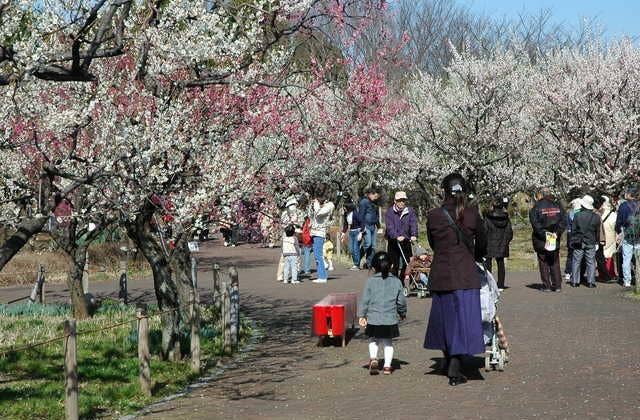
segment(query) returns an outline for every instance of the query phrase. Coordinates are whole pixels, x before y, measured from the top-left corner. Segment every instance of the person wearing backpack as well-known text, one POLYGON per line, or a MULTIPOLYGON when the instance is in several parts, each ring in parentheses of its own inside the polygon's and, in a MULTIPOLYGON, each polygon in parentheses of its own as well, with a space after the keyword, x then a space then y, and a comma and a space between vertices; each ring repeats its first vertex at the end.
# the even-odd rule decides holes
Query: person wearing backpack
POLYGON ((581 268, 583 257, 586 262, 586 267, 587 287, 592 288, 596 288, 595 279, 595 258, 597 249, 600 245, 600 233, 601 219, 599 215, 594 212, 594 199, 589 195, 585 195, 581 200, 581 211, 575 217, 573 221, 573 228, 570 246, 573 250, 573 255, 571 285, 573 287, 579 287, 581 279, 581 268))
POLYGON ((344 240, 348 238, 349 249, 352 257, 353 265, 350 269, 352 271, 357 271, 360 269, 361 253, 361 244, 363 236, 364 227, 361 220, 359 213, 354 203, 348 203, 344 205, 343 226, 341 240, 344 240))
POLYGON ((618 235, 617 240, 621 245, 622 253, 623 288, 631 288, 631 271, 632 259, 635 253, 636 261, 636 271, 638 268, 638 262, 640 259, 640 203, 638 202, 639 194, 638 186, 632 186, 627 189, 627 201, 621 204, 618 210, 615 229, 618 235))
POLYGON ((561 237, 565 230, 567 221, 565 213, 562 207, 554 198, 550 189, 545 187, 540 192, 539 196, 541 197, 535 204, 528 215, 532 226, 532 238, 533 246, 538 258, 538 262, 541 279, 543 284, 542 291, 560 291, 562 286, 560 267, 559 248, 561 237))

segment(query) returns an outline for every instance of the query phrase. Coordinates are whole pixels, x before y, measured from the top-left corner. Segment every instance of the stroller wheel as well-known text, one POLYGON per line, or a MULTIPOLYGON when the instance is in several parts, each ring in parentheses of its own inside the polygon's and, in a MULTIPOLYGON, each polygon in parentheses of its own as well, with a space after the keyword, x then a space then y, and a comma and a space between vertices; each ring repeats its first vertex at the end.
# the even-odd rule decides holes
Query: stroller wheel
POLYGON ((409 291, 408 287, 403 287, 403 295, 406 297, 410 296, 409 295, 409 291))
POLYGON ((492 370, 491 359, 491 353, 489 352, 488 351, 485 355, 485 371, 488 372, 492 370))
POLYGON ((498 361, 497 369, 500 371, 504 371, 506 356, 506 351, 503 349, 500 350, 500 355, 498 361))

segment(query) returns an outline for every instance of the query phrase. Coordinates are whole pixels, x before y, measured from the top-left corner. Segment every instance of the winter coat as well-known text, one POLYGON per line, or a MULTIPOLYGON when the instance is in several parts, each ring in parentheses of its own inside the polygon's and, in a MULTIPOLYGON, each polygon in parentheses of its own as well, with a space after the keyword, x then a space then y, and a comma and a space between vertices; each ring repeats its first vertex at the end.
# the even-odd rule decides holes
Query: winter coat
POLYGON ((385 215, 386 235, 387 239, 395 239, 400 236, 403 236, 407 238, 418 236, 417 218, 414 210, 410 207, 406 207, 400 212, 394 205, 388 209, 385 215))
POLYGON ((513 238, 513 232, 508 213, 503 209, 496 209, 489 213, 485 217, 485 225, 487 237, 487 252, 486 256, 490 258, 509 258, 509 245, 513 238))
POLYGON ((599 215, 591 210, 583 209, 574 217, 572 229, 572 243, 576 237, 581 237, 582 241, 582 247, 587 248, 593 248, 600 242, 600 228, 601 220, 599 215))
POLYGON ((299 256, 300 254, 299 246, 297 237, 295 235, 290 237, 285 235, 282 240, 282 252, 283 256, 299 256))
POLYGON ((357 230, 362 231, 364 230, 364 226, 361 219, 359 212, 356 210, 351 211, 353 212, 345 213, 343 219, 343 225, 342 232, 345 233, 350 230, 357 230), (351 213, 351 223, 349 223, 349 216, 351 213))
POLYGON ((358 307, 358 316, 361 318, 367 318, 367 322, 372 325, 394 325, 398 323, 398 315, 404 317, 407 311, 407 303, 406 298, 403 293, 403 288, 399 279, 392 275, 383 280, 381 273, 377 273, 367 279, 358 307))
POLYGON ((618 209, 616 222, 615 226, 615 230, 618 234, 622 233, 624 228, 629 226, 629 221, 631 217, 637 209, 640 204, 637 200, 629 200, 631 201, 626 201, 621 204, 618 209))
POLYGON ((459 241, 455 229, 450 225, 443 208, 449 212, 452 219, 456 220, 455 202, 451 199, 447 199, 441 208, 432 209, 427 216, 427 235, 430 246, 434 251, 434 255, 430 273, 430 289, 434 291, 450 291, 464 289, 480 289, 480 279, 475 261, 481 261, 486 253, 486 236, 484 224, 477 207, 468 207, 464 210, 462 219, 456 222, 466 237, 474 243, 474 250, 470 250, 463 241, 459 241))
POLYGON ((309 216, 311 220, 311 236, 315 236, 324 238, 330 225, 333 212, 335 207, 332 202, 326 202, 321 205, 315 200, 309 207, 309 216))
POLYGON ((377 227, 380 225, 379 218, 379 213, 378 206, 367 197, 363 197, 359 203, 358 210, 362 222, 365 227, 370 227, 374 226, 377 227))
POLYGON ((612 258, 616 252, 617 247, 615 227, 617 217, 617 213, 609 207, 604 207, 602 215, 601 214, 602 222, 601 235, 600 240, 605 242, 603 251, 605 258, 612 258))
MULTIPOLYGON (((534 250, 540 254, 545 253, 546 232, 557 233, 557 244, 560 244, 561 237, 565 230, 567 219, 563 208, 557 202, 544 198, 536 202, 529 214, 530 222, 532 226, 532 239, 534 250)), ((575 218, 574 220, 574 229, 575 227, 575 218)))

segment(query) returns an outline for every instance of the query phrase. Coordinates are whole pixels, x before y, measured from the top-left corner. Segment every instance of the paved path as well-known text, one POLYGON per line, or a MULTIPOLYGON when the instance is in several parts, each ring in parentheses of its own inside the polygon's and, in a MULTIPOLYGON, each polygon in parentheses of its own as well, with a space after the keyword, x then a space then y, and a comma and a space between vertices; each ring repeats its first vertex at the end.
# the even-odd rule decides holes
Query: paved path
MULTIPOLYGON (((497 419, 574 418, 631 419, 640 417, 640 302, 623 299, 618 285, 598 285, 597 289, 565 289, 562 293, 546 294, 527 286, 538 281, 534 273, 509 273, 500 311, 511 346, 511 362, 504 372, 484 372, 482 358, 471 359, 473 368, 467 372, 471 380, 463 386, 451 388, 436 369, 441 354, 421 348, 431 299, 410 298, 408 319, 400 325, 401 336, 395 343, 398 370, 391 376, 370 377, 364 367, 368 358, 367 340, 359 333, 345 347, 316 347, 316 340, 309 336, 311 305, 330 291, 360 291, 367 274, 337 270, 327 285, 318 285, 308 282, 295 286, 276 283, 274 276, 279 250, 242 247, 232 249, 207 246, 203 253, 203 262, 237 263, 240 267, 241 301, 244 312, 257 321, 265 333, 262 341, 239 363, 210 384, 183 398, 156 407, 147 417, 151 419, 328 419, 339 418, 362 419, 497 419)), ((131 286, 134 295, 149 294, 150 281, 131 286)), ((97 293, 115 290, 115 284, 95 284, 97 293)), ((200 284, 205 286, 210 273, 201 272, 200 284)), ((9 289, 0 290, 2 301, 8 300, 9 289)), ((61 288, 55 292, 60 299, 66 292, 61 288)))

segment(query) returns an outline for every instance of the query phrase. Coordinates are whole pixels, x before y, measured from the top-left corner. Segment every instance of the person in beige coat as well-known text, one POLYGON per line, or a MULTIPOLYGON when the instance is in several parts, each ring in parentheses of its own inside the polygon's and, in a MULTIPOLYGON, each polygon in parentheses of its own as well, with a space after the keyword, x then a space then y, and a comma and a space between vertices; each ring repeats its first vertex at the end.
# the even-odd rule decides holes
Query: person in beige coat
POLYGON ((603 250, 605 262, 605 268, 608 274, 608 277, 613 280, 617 278, 615 266, 615 256, 617 248, 615 227, 617 216, 617 214, 608 196, 602 196, 603 202, 600 211, 602 220, 601 231, 601 237, 603 242, 603 250))

